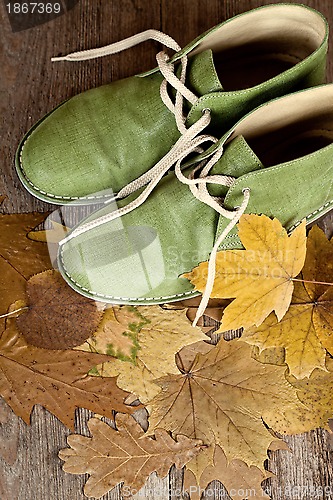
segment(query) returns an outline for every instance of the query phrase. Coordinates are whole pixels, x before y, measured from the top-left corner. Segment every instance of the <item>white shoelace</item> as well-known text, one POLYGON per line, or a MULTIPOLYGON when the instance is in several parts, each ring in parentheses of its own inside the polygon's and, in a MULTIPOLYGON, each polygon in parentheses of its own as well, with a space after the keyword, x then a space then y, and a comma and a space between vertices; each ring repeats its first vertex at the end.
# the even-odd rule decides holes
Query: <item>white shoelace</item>
MULTIPOLYGON (((201 151, 200 145, 208 141, 215 143, 219 141, 211 135, 200 134, 211 122, 210 109, 205 109, 201 118, 187 129, 185 124, 186 120, 183 111, 184 98, 193 105, 198 101, 198 97, 185 85, 186 70, 188 59, 186 54, 180 58, 181 68, 180 79, 174 74, 174 64, 169 62, 169 56, 163 51, 156 56, 159 69, 164 78, 160 88, 161 100, 174 115, 181 136, 170 150, 155 166, 120 190, 114 199, 121 199, 145 186, 144 190, 136 199, 125 206, 78 227, 59 243, 61 245, 90 230, 120 217, 139 207, 147 198, 165 174, 171 167, 175 165, 175 174, 180 182, 188 185, 193 195, 202 202, 208 205, 230 221, 213 246, 208 265, 207 283, 193 323, 194 327, 206 309, 214 284, 217 251, 223 241, 237 223, 244 212, 249 202, 250 191, 247 187, 243 191, 244 198, 242 204, 233 211, 228 210, 221 206, 218 198, 210 195, 207 188, 207 184, 215 184, 230 187, 235 183, 236 179, 230 176, 220 175, 209 175, 210 171, 223 154, 223 144, 219 145, 216 150, 211 153, 209 161, 204 165, 206 159, 194 168, 189 177, 184 176, 181 170, 181 162, 191 153, 201 151), (176 90, 175 105, 170 99, 167 88, 168 83, 176 90), (195 173, 200 171, 198 177, 194 178, 195 173)), ((169 36, 156 30, 148 30, 113 44, 100 48, 76 52, 63 57, 54 57, 51 61, 79 61, 114 54, 150 39, 157 41, 177 52, 181 50, 180 46, 169 36)))

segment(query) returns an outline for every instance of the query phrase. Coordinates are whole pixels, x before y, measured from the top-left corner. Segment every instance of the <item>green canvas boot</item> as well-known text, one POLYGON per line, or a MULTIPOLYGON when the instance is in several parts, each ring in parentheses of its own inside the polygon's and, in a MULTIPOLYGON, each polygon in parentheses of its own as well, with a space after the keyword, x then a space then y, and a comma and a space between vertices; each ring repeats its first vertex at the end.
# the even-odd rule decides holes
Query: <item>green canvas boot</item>
MULTIPOLYGON (((211 29, 181 49, 175 41, 159 32, 151 30, 104 48, 91 50, 55 59, 82 60, 118 52, 150 38, 157 40, 176 52, 170 61, 164 51, 157 55, 158 67, 149 72, 94 89, 79 95, 62 104, 36 124, 23 139, 17 152, 16 165, 19 178, 30 193, 45 201, 58 204, 73 202, 77 204, 102 201, 116 194, 119 199, 129 194, 122 189, 167 156, 170 167, 182 156, 181 147, 175 147, 176 142, 201 118, 204 109, 209 108, 211 119, 206 124, 208 132, 219 138, 245 114, 264 102, 293 91, 317 85, 324 82, 328 29, 325 19, 316 11, 298 4, 276 4, 262 7, 240 15, 211 29)), ((144 183, 151 180, 149 176, 140 180, 144 183)))
POLYGON ((333 84, 317 87, 285 96, 264 104, 241 119, 211 150, 208 160, 183 169, 178 161, 174 171, 164 175, 164 171, 156 172, 155 189, 150 195, 150 185, 117 204, 113 203, 96 212, 73 230, 61 243, 58 259, 60 271, 70 286, 83 295, 100 301, 123 304, 153 304, 186 299, 197 295, 190 282, 180 276, 215 254, 218 249, 242 248, 237 235, 236 224, 243 212, 276 216, 290 232, 304 219, 310 224, 333 208, 333 84))

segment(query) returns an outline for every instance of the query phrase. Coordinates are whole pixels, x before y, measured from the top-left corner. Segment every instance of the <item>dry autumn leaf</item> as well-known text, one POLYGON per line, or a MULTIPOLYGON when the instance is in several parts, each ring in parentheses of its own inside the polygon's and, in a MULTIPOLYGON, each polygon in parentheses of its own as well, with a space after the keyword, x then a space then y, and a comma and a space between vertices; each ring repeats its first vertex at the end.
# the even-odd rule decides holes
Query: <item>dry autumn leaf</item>
MULTIPOLYGON (((333 400, 332 396, 333 392, 333 359, 327 358, 326 364, 327 370, 315 369, 309 378, 299 380, 294 377, 289 375, 287 379, 297 390, 298 397, 310 410, 302 415, 302 425, 304 429, 304 422, 308 421, 308 427, 310 431, 320 427, 330 431, 329 421, 333 416, 333 400)), ((294 416, 290 415, 291 420, 294 416)))
MULTIPOLYGON (((286 410, 284 417, 286 425, 285 434, 296 434, 316 429, 320 427, 329 430, 329 420, 333 415, 333 401, 332 397, 333 385, 333 360, 327 356, 326 363, 326 371, 319 369, 315 369, 309 378, 298 379, 289 374, 286 374, 286 379, 297 391, 297 395, 299 399, 305 405, 291 411, 286 410)), ((254 346, 253 356, 262 363, 286 366, 284 362, 284 350, 280 348, 268 348, 259 353, 259 349, 254 346)))
POLYGON ((102 361, 105 357, 101 355, 81 352, 71 350, 63 351, 46 350, 28 345, 18 331, 14 319, 7 321, 8 326, 0 340, 0 394, 12 408, 15 413, 28 424, 30 420, 30 414, 34 405, 39 403, 51 412, 68 427, 74 428, 74 412, 77 407, 83 407, 113 419, 113 410, 131 413, 138 407, 131 407, 123 404, 128 394, 117 387, 115 379, 105 379, 87 376, 85 375, 93 365, 102 361))
POLYGON ((47 349, 66 349, 80 344, 94 332, 98 325, 103 314, 98 304, 94 301, 82 296, 69 287, 63 279, 58 271, 49 270, 29 278, 27 285, 27 311, 20 314, 16 321, 19 330, 30 344, 47 349))
POLYGON ((97 352, 113 356, 122 360, 135 362, 135 360, 139 346, 138 341, 138 334, 144 325, 149 321, 142 316, 137 308, 130 306, 110 306, 104 312, 103 317, 96 331, 79 349, 92 352, 97 352))
MULTIPOLYGON (((163 428, 175 434, 184 434, 192 438, 202 439, 206 445, 219 445, 224 451, 228 460, 241 459, 250 466, 254 465, 263 470, 263 463, 267 456, 267 450, 272 440, 272 435, 264 425, 263 421, 270 427, 273 420, 276 432, 285 432, 284 415, 286 411, 293 411, 302 405, 296 395, 296 391, 284 378, 284 368, 260 363, 251 358, 251 347, 238 340, 228 342, 221 339, 218 345, 205 354, 198 354, 189 370, 181 372, 177 375, 170 375, 157 381, 162 390, 149 404, 150 420, 149 432, 153 432, 157 428, 163 428)), ((208 461, 205 466, 210 465, 208 461)))
POLYGON ((177 366, 181 372, 186 372, 190 371, 192 365, 197 354, 205 354, 209 353, 213 348, 214 350, 215 345, 210 343, 206 341, 199 341, 189 345, 182 348, 176 355, 176 362, 177 366))
MULTIPOLYGON (((248 343, 258 346, 261 351, 273 347, 285 349, 285 361, 289 368, 290 373, 297 378, 309 377, 316 368, 325 369, 326 350, 333 356, 333 286, 307 282, 295 282, 295 286, 290 307, 283 319, 279 322, 273 313, 258 327, 251 327, 245 330, 242 337, 248 343)), ((333 283, 333 240, 328 241, 323 232, 316 226, 311 229, 307 241, 307 254, 305 264, 299 279, 312 281, 333 283)))
POLYGON ((261 363, 265 363, 282 366, 286 366, 285 363, 285 352, 283 348, 275 348, 267 349, 260 351, 259 347, 253 346, 252 357, 261 363))
MULTIPOLYGON (((132 308, 132 312, 137 315, 137 322, 133 321, 133 317, 128 318, 128 308, 115 306, 114 309, 117 313, 118 321, 123 321, 120 317, 125 316, 132 326, 132 330, 136 330, 137 342, 138 346, 134 363, 118 359, 114 359, 97 367, 97 373, 106 376, 118 376, 117 383, 121 388, 137 395, 143 404, 153 398, 160 390, 153 380, 169 373, 179 373, 175 361, 175 354, 184 346, 207 338, 198 327, 192 327, 186 317, 185 311, 169 311, 156 306, 144 306, 132 308)), ((112 328, 110 324, 110 342, 112 342, 112 328)), ((87 345, 85 344, 80 348, 87 349, 87 345)), ((103 334, 103 343, 105 339, 103 334)), ((98 352, 104 353, 104 350, 98 352)))
MULTIPOLYGON (((264 493, 261 487, 262 481, 274 475, 268 471, 263 472, 256 467, 252 466, 250 467, 240 460, 233 460, 228 463, 225 454, 218 445, 215 450, 214 459, 214 465, 208 466, 204 471, 198 483, 193 473, 186 467, 184 478, 184 489, 190 494, 191 500, 200 500, 202 493, 212 481, 217 480, 221 482, 225 487, 232 499, 242 500, 250 498, 259 499, 269 499, 270 497, 264 493)), ((208 499, 213 495, 207 494, 208 499)))
POLYGON ((55 221, 51 221, 52 229, 41 230, 35 231, 30 231, 27 235, 28 238, 33 241, 37 241, 52 244, 58 244, 61 240, 65 238, 67 234, 70 229, 67 227, 55 221))
POLYGON ((79 435, 72 435, 67 438, 68 443, 71 448, 64 449, 59 452, 59 457, 66 462, 63 466, 64 471, 74 474, 89 474, 90 477, 84 488, 84 492, 87 497, 100 498, 118 484, 124 482, 123 487, 129 492, 135 492, 141 488, 150 474, 155 471, 162 478, 167 475, 171 466, 175 464, 177 468, 181 468, 194 456, 201 451, 201 441, 190 439, 184 436, 178 436, 176 441, 165 430, 156 430, 155 439, 146 436, 139 425, 129 415, 117 415, 116 420, 117 431, 97 418, 89 419, 88 426, 93 438, 84 437, 79 435))
MULTIPOLYGON (((211 298, 234 298, 230 305, 225 308, 219 332, 255 325, 260 325, 273 310, 280 321, 288 309, 294 287, 292 279, 299 274, 304 264, 306 249, 305 222, 298 226, 290 236, 277 219, 271 219, 263 215, 243 215, 238 225, 239 236, 245 250, 227 250, 218 252, 216 263, 216 275, 211 298)), ((208 262, 203 262, 191 272, 183 276, 188 278, 198 291, 203 292, 207 279, 208 262)))
MULTIPOLYGON (((40 224, 45 218, 47 214, 39 213, 28 213, 26 214, 16 214, 6 215, 0 214, 0 315, 6 314, 9 306, 17 300, 25 299, 25 295, 26 281, 33 275, 51 267, 47 245, 40 243, 31 241, 26 237, 28 232, 33 228, 40 224)), ((4 320, 0 318, 0 332, 4 331, 5 325, 4 320)))
MULTIPOLYGON (((230 299, 210 299, 206 308, 203 315, 220 323, 223 313, 224 309, 230 304, 230 299)), ((195 318, 198 307, 201 301, 201 296, 190 299, 186 299, 181 301, 167 304, 163 307, 175 309, 186 308, 187 310, 187 316, 190 321, 193 322, 195 318)), ((198 326, 205 328, 204 324, 203 317, 201 317, 198 322, 198 326)), ((211 326, 207 328, 211 331, 211 326)))
MULTIPOLYGON (((317 368, 313 371, 309 378, 299 379, 289 374, 286 377, 289 383, 297 389, 297 395, 300 400, 310 411, 301 413, 297 420, 295 413, 290 415, 286 412, 285 417, 290 420, 290 433, 297 434, 306 430, 312 430, 321 427, 329 431, 329 421, 333 416, 333 401, 332 397, 333 387, 333 359, 327 356, 326 359, 326 371, 317 368), (301 426, 297 426, 297 422, 301 422, 301 426)), ((255 353, 256 357, 263 363, 267 363, 271 364, 282 363, 281 354, 281 349, 266 349, 259 354, 255 353)))
POLYGON ((330 451, 333 451, 333 420, 331 419, 329 423, 329 427, 330 433, 328 440, 329 447, 330 451))
MULTIPOLYGON (((207 354, 210 350, 214 349, 214 345, 208 343, 203 341, 201 341, 194 344, 184 347, 176 356, 177 365, 182 373, 189 372, 195 358, 198 353, 207 354)), ((189 475, 193 474, 197 485, 202 489, 203 482, 201 476, 207 467, 207 463, 210 463, 211 459, 211 450, 209 447, 203 450, 200 454, 195 457, 187 464, 186 469, 189 475)), ((272 441, 269 447, 269 450, 274 451, 278 449, 288 449, 287 445, 279 439, 278 441, 272 441)), ((222 477, 215 477, 223 483, 222 477)), ((224 482, 225 485, 229 484, 226 478, 224 482)), ((226 469, 231 473, 233 469, 226 469)), ((275 437, 274 434, 272 440, 275 437)), ((254 470, 258 470, 255 467, 254 470)), ((194 485, 195 483, 191 480, 194 485)), ((242 463, 244 462, 238 461, 242 463)))

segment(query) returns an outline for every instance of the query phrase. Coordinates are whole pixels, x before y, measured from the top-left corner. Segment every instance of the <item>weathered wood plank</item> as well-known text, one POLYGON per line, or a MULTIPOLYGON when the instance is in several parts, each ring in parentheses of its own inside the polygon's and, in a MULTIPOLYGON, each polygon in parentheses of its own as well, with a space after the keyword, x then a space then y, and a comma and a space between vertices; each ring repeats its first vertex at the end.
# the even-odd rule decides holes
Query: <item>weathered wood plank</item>
MULTIPOLYGON (((22 32, 12 34, 2 2, 0 8, 1 24, 0 45, 1 76, 0 80, 1 152, 1 164, 0 193, 8 194, 3 209, 8 212, 47 210, 49 206, 29 196, 21 186, 13 170, 13 160, 18 141, 33 123, 61 101, 86 89, 107 83, 111 80, 126 77, 155 65, 154 55, 159 48, 156 44, 148 43, 116 56, 87 62, 51 64, 50 59, 53 55, 107 44, 151 27, 161 29, 172 36, 182 45, 213 25, 236 14, 261 5, 278 2, 274 0, 125 0, 121 2, 102 0, 81 0, 72 11, 50 23, 22 32)), ((34 409, 31 426, 25 426, 2 401, 0 409, 0 500, 80 500, 84 498, 82 488, 86 478, 63 473, 57 454, 60 448, 66 447, 66 436, 70 433, 57 419, 39 406, 34 409)), ((333 462, 326 431, 316 431, 309 434, 285 438, 294 453, 280 452, 272 454, 269 466, 278 478, 267 482, 274 500, 329 499, 333 499, 333 492, 320 494, 320 490, 333 485, 333 462), (302 489, 289 494, 293 485, 302 489)), ((181 499, 182 476, 180 471, 172 470, 168 478, 161 480, 152 476, 143 490, 136 495, 136 499, 181 499)), ((333 5, 331 0, 302 0, 305 4, 318 9, 333 23, 333 5)), ((91 412, 79 410, 76 417, 76 431, 87 435, 86 422, 91 412)), ((328 234, 333 232, 333 216, 328 216, 321 223, 328 234)), ((328 63, 328 82, 333 78, 332 35, 328 63)), ((118 488, 103 497, 109 500, 121 500, 118 488)), ((216 498, 229 498, 223 488, 216 482, 216 498)))

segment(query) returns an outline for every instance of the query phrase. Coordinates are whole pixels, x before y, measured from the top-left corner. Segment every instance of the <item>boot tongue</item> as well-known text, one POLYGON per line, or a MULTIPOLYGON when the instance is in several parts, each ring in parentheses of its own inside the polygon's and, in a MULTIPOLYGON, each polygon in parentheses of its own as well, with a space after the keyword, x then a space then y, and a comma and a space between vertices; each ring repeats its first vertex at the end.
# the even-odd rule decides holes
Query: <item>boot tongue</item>
POLYGON ((188 65, 186 81, 186 85, 199 97, 211 92, 223 91, 223 88, 219 80, 213 60, 213 55, 211 50, 207 50, 188 58, 188 65))
MULTIPOLYGON (((238 136, 229 143, 226 146, 222 156, 210 171, 210 175, 218 174, 221 175, 229 175, 236 178, 240 177, 250 172, 264 168, 264 166, 245 140, 243 136, 238 136)), ((208 190, 211 195, 221 197, 225 197, 229 188, 225 186, 215 185, 208 185, 208 190)))

